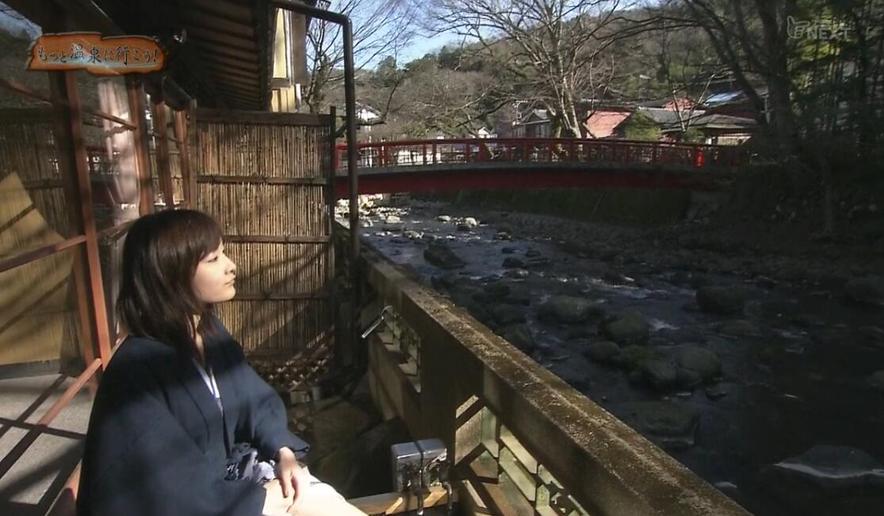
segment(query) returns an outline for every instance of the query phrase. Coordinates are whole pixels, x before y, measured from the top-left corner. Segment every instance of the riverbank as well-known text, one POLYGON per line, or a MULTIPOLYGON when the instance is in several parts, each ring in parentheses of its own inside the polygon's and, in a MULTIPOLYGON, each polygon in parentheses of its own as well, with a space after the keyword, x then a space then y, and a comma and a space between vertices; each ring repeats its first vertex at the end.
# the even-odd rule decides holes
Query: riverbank
POLYGON ((863 494, 862 486, 881 485, 881 475, 874 472, 884 457, 884 398, 874 375, 884 367, 884 331, 881 327, 881 294, 871 263, 849 262, 853 253, 844 253, 836 267, 828 257, 799 253, 788 255, 745 245, 711 229, 712 217, 680 227, 652 228, 585 223, 548 216, 406 200, 401 206, 366 206, 364 235, 366 239, 518 347, 757 514, 787 514, 796 507, 806 514, 879 514, 884 500, 863 494), (853 480, 840 483, 825 480, 831 471, 846 472, 853 480), (808 485, 825 485, 822 499, 808 485), (790 459, 802 467, 790 468, 790 459))

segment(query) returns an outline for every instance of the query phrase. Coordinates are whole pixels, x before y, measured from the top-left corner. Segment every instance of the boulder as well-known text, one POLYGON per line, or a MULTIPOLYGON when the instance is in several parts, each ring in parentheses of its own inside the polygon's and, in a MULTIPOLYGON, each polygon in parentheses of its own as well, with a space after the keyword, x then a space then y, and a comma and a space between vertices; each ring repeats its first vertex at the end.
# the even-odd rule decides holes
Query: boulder
POLYGON ((884 279, 870 276, 862 278, 856 278, 847 282, 844 288, 846 296, 852 301, 858 304, 870 306, 884 306, 884 279))
POLYGON ((676 366, 668 360, 662 359, 652 359, 644 362, 641 367, 643 376, 647 383, 654 388, 661 391, 665 391, 670 389, 675 386, 678 378, 676 366))
POLYGON ((440 215, 435 219, 441 222, 447 223, 451 221, 451 216, 445 215, 440 215))
POLYGON ((495 321, 502 326, 506 326, 515 323, 523 323, 526 319, 523 310, 513 305, 503 304, 499 304, 490 308, 491 314, 495 321))
POLYGON ((514 279, 524 279, 528 277, 530 273, 526 269, 518 268, 513 268, 515 269, 510 269, 504 272, 503 276, 514 279))
POLYGON ((520 268, 524 268, 525 266, 524 262, 518 258, 512 257, 507 257, 503 260, 502 267, 510 269, 520 268))
POLYGON ((703 379, 697 371, 681 368, 677 368, 677 378, 676 382, 678 386, 684 389, 692 389, 703 383, 703 379))
POLYGON ((620 353, 620 348, 615 342, 603 340, 603 341, 592 342, 585 351, 585 355, 592 361, 602 363, 611 363, 620 353))
POLYGON ((870 375, 867 379, 867 383, 871 388, 879 391, 884 393, 884 370, 880 370, 870 375))
POLYGON ((531 354, 536 349, 536 343, 528 326, 524 324, 516 324, 504 328, 501 333, 502 337, 527 354, 531 354))
POLYGON ((681 449, 688 448, 694 445, 696 431, 699 424, 700 414, 697 409, 687 405, 671 402, 642 401, 618 404, 611 406, 611 411, 619 418, 648 438, 665 448, 674 449, 681 449))
POLYGON ((535 257, 527 260, 526 267, 535 268, 543 267, 548 265, 552 262, 549 258, 545 257, 535 257))
POLYGON ((870 491, 884 489, 884 466, 862 450, 846 446, 816 445, 800 455, 786 459, 778 463, 768 466, 763 474, 768 480, 814 487, 831 496, 847 496, 859 490, 870 491))
POLYGON ((634 371, 638 373, 641 378, 641 367, 643 363, 657 357, 653 349, 645 346, 635 345, 630 345, 621 348, 620 353, 612 359, 613 363, 629 371, 634 371))
POLYGON ((501 299, 505 298, 510 295, 511 291, 511 287, 504 282, 494 282, 488 283, 485 287, 485 292, 487 296, 492 299, 501 299))
POLYGON ((604 312, 601 304, 597 301, 575 296, 558 295, 551 297, 543 304, 538 308, 538 316, 541 320, 567 324, 575 324, 587 321, 591 318, 603 316, 604 312))
POLYGON ((748 320, 733 320, 731 321, 727 321, 718 326, 718 331, 726 335, 736 337, 752 337, 761 335, 761 332, 758 326, 754 323, 748 320))
POLYGON ((683 369, 695 372, 703 381, 707 382, 721 373, 721 361, 717 354, 709 350, 693 346, 689 346, 682 349, 678 355, 678 366, 683 369))
POLYGON ((427 262, 444 269, 453 269, 460 268, 465 266, 465 262, 454 253, 448 246, 441 243, 432 242, 424 251, 423 255, 427 262))
POLYGON ((650 326, 643 316, 637 312, 627 312, 612 320, 602 323, 600 330, 605 337, 620 344, 643 344, 647 342, 650 334, 650 326))
POLYGON ((741 313, 746 300, 746 294, 742 289, 733 287, 711 286, 706 286, 698 289, 696 295, 696 299, 700 309, 705 312, 723 315, 731 315, 741 313))

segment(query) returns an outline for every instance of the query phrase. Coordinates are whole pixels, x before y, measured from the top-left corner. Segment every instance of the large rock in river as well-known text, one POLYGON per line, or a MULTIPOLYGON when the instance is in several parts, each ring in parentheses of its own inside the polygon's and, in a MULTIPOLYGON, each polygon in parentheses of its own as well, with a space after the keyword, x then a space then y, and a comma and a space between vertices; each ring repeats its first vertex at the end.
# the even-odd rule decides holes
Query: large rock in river
POLYGON ((746 298, 746 294, 744 290, 736 287, 706 286, 698 289, 696 295, 696 299, 699 306, 705 312, 723 315, 729 315, 742 313, 746 298))
POLYGON ((590 343, 584 352, 585 356, 594 362, 605 363, 613 362, 620 353, 620 347, 614 342, 602 340, 590 343))
POLYGON ((612 320, 603 323, 600 328, 603 335, 607 338, 620 344, 645 344, 648 340, 650 331, 650 327, 648 323, 640 313, 634 311, 625 313, 612 320))
POLYGON ((671 402, 643 401, 623 403, 611 406, 611 411, 619 418, 651 440, 666 448, 677 449, 684 449, 694 445, 696 431, 699 424, 700 414, 696 408, 682 404, 678 404, 671 402))
POLYGON ((880 370, 870 375, 867 379, 867 383, 871 388, 879 391, 884 393, 884 370, 880 370))
POLYGON ((669 360, 663 359, 652 359, 644 362, 641 367, 643 376, 647 383, 657 390, 665 391, 675 386, 678 379, 678 371, 675 366, 669 360))
POLYGON ((527 354, 531 354, 536 349, 536 343, 529 327, 524 324, 516 324, 504 328, 501 333, 502 337, 527 354))
POLYGON ((797 493, 824 498, 846 497, 864 493, 884 493, 884 466, 864 451, 846 446, 816 445, 803 453, 767 467, 760 474, 766 488, 788 497, 793 496, 797 493))
POLYGON ((549 300, 539 307, 538 312, 538 316, 541 320, 569 324, 574 324, 584 322, 593 317, 601 316, 605 313, 600 302, 580 297, 563 295, 549 297, 549 300))
POLYGON ((709 350, 693 346, 689 346, 682 349, 678 355, 678 364, 679 368, 695 373, 703 382, 708 382, 721 373, 721 361, 717 354, 709 350))
POLYGON ((871 277, 857 278, 853 279, 847 282, 844 288, 846 296, 852 301, 859 304, 874 306, 884 306, 884 278, 871 277))
POLYGON ((424 252, 424 258, 430 263, 438 267, 445 269, 453 269, 460 268, 465 266, 465 262, 459 257, 445 244, 432 242, 424 252))

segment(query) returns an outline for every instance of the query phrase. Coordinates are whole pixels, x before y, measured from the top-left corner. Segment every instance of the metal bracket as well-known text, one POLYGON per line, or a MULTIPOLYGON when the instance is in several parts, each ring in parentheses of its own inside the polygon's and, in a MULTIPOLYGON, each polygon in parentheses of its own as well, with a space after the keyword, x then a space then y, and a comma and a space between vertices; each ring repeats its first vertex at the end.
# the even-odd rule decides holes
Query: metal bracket
POLYGON ((361 339, 366 339, 383 321, 387 313, 391 311, 393 307, 390 305, 385 305, 378 316, 361 334, 361 339))

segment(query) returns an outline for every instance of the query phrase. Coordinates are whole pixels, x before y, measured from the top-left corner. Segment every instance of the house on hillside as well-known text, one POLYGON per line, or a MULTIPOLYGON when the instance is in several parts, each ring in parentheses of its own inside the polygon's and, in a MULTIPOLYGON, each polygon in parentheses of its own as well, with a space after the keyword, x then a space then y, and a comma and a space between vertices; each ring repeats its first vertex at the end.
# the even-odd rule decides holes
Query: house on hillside
MULTIPOLYGON (((740 145, 749 140, 758 128, 758 122, 752 118, 740 117, 714 113, 704 113, 690 120, 690 130, 695 131, 702 136, 702 143, 721 145, 740 145)), ((662 128, 662 132, 670 141, 682 141, 684 134, 681 124, 671 124, 662 128)))
POLYGON ((512 137, 517 138, 544 138, 552 136, 552 123, 547 109, 533 108, 525 113, 520 113, 518 118, 512 122, 512 137))
POLYGON ((622 133, 619 128, 633 113, 632 108, 626 107, 611 107, 609 108, 600 108, 589 113, 584 122, 587 138, 601 139, 612 138, 622 138, 622 133))

